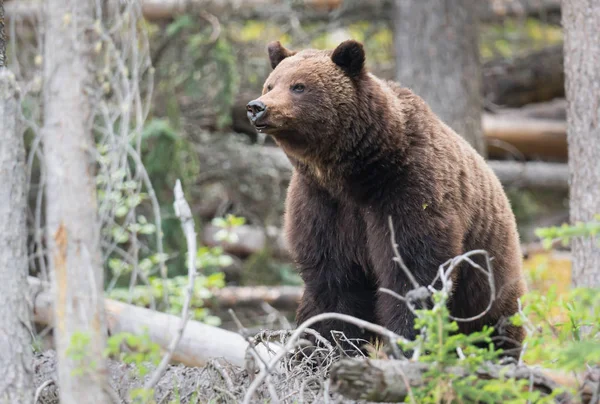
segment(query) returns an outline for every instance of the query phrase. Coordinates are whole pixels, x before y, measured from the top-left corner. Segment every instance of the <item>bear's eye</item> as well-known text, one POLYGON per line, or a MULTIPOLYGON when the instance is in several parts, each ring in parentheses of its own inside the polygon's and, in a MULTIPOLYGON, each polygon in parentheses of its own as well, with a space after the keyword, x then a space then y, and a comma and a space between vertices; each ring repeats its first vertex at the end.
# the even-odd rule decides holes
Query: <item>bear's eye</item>
POLYGON ((294 84, 296 85, 292 86, 291 90, 296 93, 300 93, 304 92, 305 88, 305 85, 303 84, 294 84))
POLYGON ((267 91, 271 91, 272 89, 272 85, 269 84, 267 87, 267 91))

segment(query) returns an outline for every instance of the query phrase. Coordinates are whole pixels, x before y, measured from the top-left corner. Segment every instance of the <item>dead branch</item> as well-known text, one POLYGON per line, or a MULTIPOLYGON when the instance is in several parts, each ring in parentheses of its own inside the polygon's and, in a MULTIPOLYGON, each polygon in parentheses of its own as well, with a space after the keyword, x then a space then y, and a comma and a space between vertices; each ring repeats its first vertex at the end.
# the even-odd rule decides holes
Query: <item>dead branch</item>
MULTIPOLYGON (((173 352, 173 360, 189 366, 199 366, 203 365, 212 358, 222 358, 235 365, 243 366, 248 345, 241 335, 195 321, 189 321, 177 346, 173 352)), ((147 331, 151 340, 159 345, 164 349, 168 347, 180 324, 180 319, 176 316, 158 312, 109 299, 104 300, 107 319, 108 332, 112 335, 122 332, 126 332, 141 335, 147 331)), ((51 326, 54 322, 54 313, 52 307, 52 298, 49 292, 44 288, 44 284, 36 278, 29 277, 28 281, 34 309, 34 322, 51 326)))
MULTIPOLYGON (((401 360, 343 359, 332 366, 330 376, 332 391, 336 392, 347 398, 357 400, 364 400, 372 402, 403 402, 409 393, 409 389, 422 385, 425 381, 423 377, 429 365, 417 362, 401 360)), ((577 377, 519 366, 513 364, 504 366, 489 363, 477 371, 477 376, 481 379, 511 379, 520 380, 525 379, 533 382, 533 388, 545 394, 549 394, 558 387, 571 387, 577 390, 580 384, 577 377)), ((583 402, 589 402, 597 383, 583 383, 580 394, 583 398, 583 402)), ((454 367, 445 371, 460 376, 467 376, 468 372, 464 368, 454 367)), ((561 395, 563 399, 569 399, 567 395, 561 395)))
POLYGON ((168 348, 160 363, 150 379, 143 385, 147 389, 152 389, 159 381, 171 360, 175 351, 181 340, 190 316, 190 309, 192 294, 193 296, 196 274, 196 256, 197 250, 196 235, 194 227, 194 222, 190 207, 184 196, 180 180, 178 179, 175 186, 174 191, 175 196, 174 209, 176 216, 180 219, 182 228, 186 237, 188 261, 188 280, 179 327, 169 343, 168 348))
POLYGON ((267 365, 252 382, 248 388, 244 397, 243 404, 249 404, 252 402, 254 395, 259 387, 268 377, 285 355, 298 346, 298 341, 306 329, 319 322, 331 320, 337 320, 347 322, 380 335, 388 341, 392 347, 396 347, 401 341, 406 341, 405 338, 381 326, 349 315, 338 313, 322 313, 310 318, 303 323, 299 325, 287 341, 283 348, 278 351, 270 360, 267 365))
MULTIPOLYGON (((291 3, 274 0, 247 0, 243 1, 235 0, 143 0, 142 4, 144 17, 149 20, 168 20, 187 12, 203 11, 220 17, 229 16, 239 19, 269 19, 273 21, 288 21, 291 12, 298 12, 298 17, 308 21, 327 21, 339 19, 354 20, 390 20, 393 14, 391 10, 393 1, 389 0, 357 1, 329 0, 304 0, 291 3)), ((489 0, 477 3, 479 17, 483 21, 497 21, 507 17, 541 17, 546 19, 550 16, 560 15, 560 0, 520 0, 516 2, 511 0, 489 0)), ((6 17, 24 20, 30 20, 40 16, 41 11, 40 2, 35 0, 31 1, 13 0, 6 3, 6 17)))

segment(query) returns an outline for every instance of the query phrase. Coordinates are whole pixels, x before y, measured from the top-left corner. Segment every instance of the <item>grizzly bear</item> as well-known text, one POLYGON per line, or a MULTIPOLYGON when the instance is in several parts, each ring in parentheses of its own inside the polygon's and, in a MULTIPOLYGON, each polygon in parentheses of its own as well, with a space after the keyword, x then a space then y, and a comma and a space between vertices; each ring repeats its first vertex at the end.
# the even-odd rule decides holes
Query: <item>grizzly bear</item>
MULTIPOLYGON (((500 182, 481 156, 464 140, 434 114, 421 98, 396 83, 383 81, 366 70, 363 45, 350 39, 332 51, 312 50, 290 51, 276 41, 267 47, 273 70, 265 82, 262 96, 247 105, 248 117, 257 130, 272 136, 295 167, 286 199, 285 225, 288 246, 306 286, 297 314, 298 323, 323 312, 343 313, 380 324, 409 339, 415 339, 414 315, 404 302, 379 290, 384 287, 404 296, 415 287, 395 259, 391 238, 390 217, 399 255, 418 283, 427 287, 435 281, 440 265, 452 258, 473 250, 486 250, 491 258, 495 292, 491 308, 491 289, 486 274, 467 263, 460 264, 453 273, 453 289, 448 304, 450 314, 465 321, 458 322, 460 332, 471 333, 486 325, 495 327, 494 343, 505 350, 518 348, 524 337, 523 329, 505 320, 518 311, 518 299, 524 292, 520 245, 514 216, 500 182)), ((369 334, 350 324, 338 321, 327 321, 315 325, 315 329, 331 340, 333 330, 341 331, 349 338, 371 338, 369 334)), ((486 261, 483 255, 472 256, 473 261, 485 269, 486 261)))

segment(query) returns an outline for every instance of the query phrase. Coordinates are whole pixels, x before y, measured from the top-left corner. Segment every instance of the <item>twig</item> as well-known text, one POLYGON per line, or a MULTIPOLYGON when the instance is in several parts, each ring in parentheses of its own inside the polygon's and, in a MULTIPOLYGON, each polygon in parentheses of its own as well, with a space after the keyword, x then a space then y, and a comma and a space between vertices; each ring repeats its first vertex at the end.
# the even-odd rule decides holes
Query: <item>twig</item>
POLYGON ((154 372, 153 375, 144 386, 147 389, 152 389, 159 381, 167 367, 183 335, 184 330, 190 316, 189 312, 191 300, 193 294, 196 274, 196 254, 197 250, 196 241, 196 234, 194 228, 194 223, 189 204, 185 200, 180 180, 177 180, 174 190, 175 196, 174 209, 177 217, 180 219, 187 243, 188 261, 188 285, 186 291, 182 312, 180 325, 159 365, 154 372))
POLYGON ((36 390, 33 403, 36 404, 41 396, 41 394, 45 388, 53 384, 55 384, 55 381, 52 379, 48 379, 50 380, 47 380, 39 386, 36 390))
POLYGON ((221 377, 224 380, 229 391, 234 391, 235 389, 234 385, 231 379, 225 370, 217 361, 218 360, 211 360, 208 365, 209 366, 213 368, 221 377))
POLYGON ((480 314, 467 318, 460 318, 449 315, 450 320, 460 322, 471 322, 479 319, 486 315, 491 310, 495 297, 496 291, 491 260, 487 251, 483 250, 473 250, 454 258, 441 265, 439 274, 442 279, 442 282, 448 293, 450 293, 450 287, 446 285, 449 282, 451 273, 457 268, 459 264, 465 261, 472 267, 479 270, 487 276, 490 290, 490 299, 486 308, 480 314), (482 254, 486 260, 487 271, 470 259, 471 255, 482 254), (448 269, 444 272, 444 267, 447 263, 449 265, 448 269))
POLYGON ((392 217, 388 216, 390 232, 391 242, 395 256, 394 259, 395 262, 399 263, 405 274, 413 285, 414 289, 418 289, 420 286, 411 272, 407 267, 404 262, 399 252, 398 247, 395 240, 395 232, 393 224, 392 217))

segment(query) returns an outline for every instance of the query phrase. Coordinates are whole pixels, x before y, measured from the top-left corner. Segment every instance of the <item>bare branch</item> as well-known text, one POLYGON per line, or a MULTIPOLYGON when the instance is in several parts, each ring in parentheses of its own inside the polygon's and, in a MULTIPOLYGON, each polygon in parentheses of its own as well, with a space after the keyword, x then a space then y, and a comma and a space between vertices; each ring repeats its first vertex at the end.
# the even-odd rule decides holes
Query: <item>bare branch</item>
POLYGON ((196 257, 197 251, 196 234, 194 228, 194 222, 189 205, 185 199, 180 180, 177 180, 174 190, 175 197, 174 208, 176 215, 180 220, 186 238, 188 259, 188 284, 186 290, 182 311, 181 320, 177 331, 170 342, 168 349, 154 373, 152 377, 145 385, 145 389, 151 389, 157 384, 168 365, 181 339, 190 316, 189 312, 195 283, 196 271, 196 257))
POLYGON ((398 250, 398 247, 395 240, 395 231, 392 220, 392 216, 388 216, 388 222, 389 224, 391 241, 395 257, 394 260, 396 262, 400 265, 405 274, 408 278, 412 284, 415 289, 418 289, 420 286, 409 269, 406 266, 398 250))

